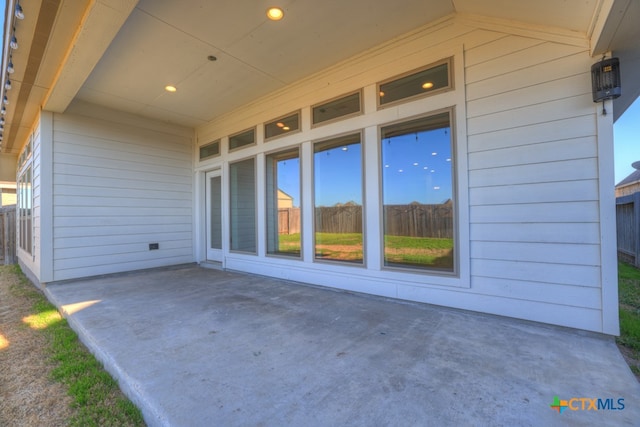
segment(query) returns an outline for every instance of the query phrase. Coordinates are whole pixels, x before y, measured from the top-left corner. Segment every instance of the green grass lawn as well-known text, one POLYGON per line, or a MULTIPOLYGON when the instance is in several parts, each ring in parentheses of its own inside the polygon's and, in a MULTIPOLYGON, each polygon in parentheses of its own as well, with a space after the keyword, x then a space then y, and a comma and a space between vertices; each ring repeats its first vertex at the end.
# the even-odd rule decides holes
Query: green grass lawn
MULTIPOLYGON (((404 265, 418 267, 430 267, 448 269, 453 269, 453 239, 394 236, 386 235, 385 240, 385 262, 389 265, 404 265)), ((350 261, 361 261, 363 256, 363 237, 361 233, 316 233, 316 254, 317 258, 350 261)), ((300 254, 300 233, 295 234, 279 236, 279 252, 283 254, 300 254)))
POLYGON ((386 248, 421 249, 442 250, 440 249, 453 250, 453 239, 441 238, 429 238, 417 237, 397 236, 385 235, 385 244, 386 248))
POLYGON ((402 236, 395 236, 385 235, 385 263, 388 265, 404 265, 418 267, 427 267, 453 270, 453 239, 441 238, 412 237, 402 236))
POLYGON ((0 267, 6 271, 19 277, 20 286, 12 289, 13 292, 29 298, 33 302, 31 314, 23 319, 24 323, 34 330, 47 336, 49 343, 47 350, 54 366, 51 372, 52 379, 65 385, 76 409, 76 415, 68 421, 70 426, 119 426, 145 426, 140 410, 123 396, 116 381, 104 370, 102 366, 79 340, 76 334, 57 310, 25 277, 18 265, 0 267))
POLYGON ((628 349, 627 355, 631 357, 636 361, 635 365, 631 364, 631 369, 636 375, 640 375, 640 270, 634 267, 624 263, 619 263, 619 298, 620 332, 621 336, 617 339, 618 343, 628 349))

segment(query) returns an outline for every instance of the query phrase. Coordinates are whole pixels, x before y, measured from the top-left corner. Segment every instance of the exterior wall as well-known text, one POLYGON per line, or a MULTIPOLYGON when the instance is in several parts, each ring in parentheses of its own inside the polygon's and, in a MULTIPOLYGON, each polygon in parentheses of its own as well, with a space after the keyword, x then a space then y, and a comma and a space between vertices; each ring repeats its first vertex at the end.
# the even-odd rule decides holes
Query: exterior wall
POLYGON ((144 119, 85 104, 79 103, 71 106, 66 114, 53 114, 53 225, 52 248, 53 252, 52 279, 56 281, 88 276, 193 262, 192 239, 192 152, 193 134, 191 130, 144 119), (149 250, 149 243, 159 243, 159 250, 149 250))
POLYGON ((7 206, 16 204, 16 181, 10 182, 0 182, 0 206, 7 206))
POLYGON ((635 182, 622 186, 616 187, 615 192, 615 196, 617 197, 621 197, 634 194, 639 191, 640 191, 640 182, 635 182))
MULTIPOLYGON (((613 306, 617 290, 614 267, 600 268, 611 258, 601 252, 611 249, 602 240, 616 223, 600 204, 603 186, 613 179, 613 170, 599 163, 599 156, 608 162, 613 149, 607 142, 612 138, 611 116, 599 117, 591 99, 589 42, 567 36, 541 33, 538 29, 504 28, 491 22, 450 18, 414 32, 374 49, 197 129, 198 146, 222 137, 222 157, 196 163, 197 200, 204 198, 202 173, 219 168, 226 174, 229 162, 255 155, 258 162, 258 256, 230 253, 226 242, 224 267, 351 290, 515 317, 613 334, 618 334, 617 315, 613 306), (455 106, 459 221, 460 273, 457 278, 391 271, 381 268, 378 125, 455 106), (311 141, 363 128, 365 157, 366 267, 336 266, 312 261, 312 207, 311 141), (295 146, 301 146, 302 182, 303 260, 295 261, 264 256, 264 152, 295 146), (454 55, 455 91, 377 110, 375 83, 454 55), (363 88, 364 115, 315 128, 310 127, 310 105, 363 88), (265 143, 261 135, 263 123, 302 108, 302 132, 265 143), (226 136, 258 124, 258 145, 229 153, 226 136)), ((196 235, 197 260, 204 260, 204 219, 199 218, 196 235)))
POLYGON ((16 176, 16 170, 17 156, 8 154, 0 154, 0 181, 4 181, 15 182, 16 176))
POLYGON ((590 77, 588 71, 592 61, 587 52, 581 48, 515 36, 506 36, 467 52, 466 75, 469 134, 469 193, 471 208, 471 233, 472 293, 484 296, 483 303, 494 312, 594 330, 602 331, 602 299, 598 145, 595 109, 590 97, 590 77))

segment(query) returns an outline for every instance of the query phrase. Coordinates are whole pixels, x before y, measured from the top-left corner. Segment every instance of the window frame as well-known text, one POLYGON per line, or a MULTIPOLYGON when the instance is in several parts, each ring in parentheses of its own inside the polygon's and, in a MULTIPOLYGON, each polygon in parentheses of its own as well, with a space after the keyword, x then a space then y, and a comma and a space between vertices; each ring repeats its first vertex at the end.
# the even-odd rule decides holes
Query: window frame
POLYGON ((461 232, 460 211, 460 197, 458 189, 458 147, 456 117, 456 106, 451 106, 392 121, 378 124, 377 128, 378 182, 379 198, 380 202, 378 207, 380 220, 379 224, 380 248, 379 257, 381 270, 386 271, 402 273, 418 274, 422 276, 454 278, 458 279, 462 278, 460 236, 461 232), (382 128, 438 115, 448 113, 449 121, 451 152, 451 178, 453 209, 453 240, 454 250, 453 257, 454 267, 452 271, 406 266, 385 265, 385 248, 384 239, 385 235, 384 206, 384 186, 383 177, 384 163, 382 153, 382 128))
POLYGON ((311 211, 311 259, 313 263, 329 264, 367 269, 367 240, 366 187, 366 165, 365 152, 366 148, 365 139, 365 133, 364 129, 358 128, 351 131, 341 133, 329 136, 329 137, 311 141, 310 153, 311 155, 311 211), (317 144, 321 144, 358 134, 361 148, 360 158, 361 178, 360 189, 362 197, 362 243, 362 262, 352 262, 329 259, 323 259, 316 257, 316 216, 315 212, 316 206, 316 181, 315 176, 316 172, 315 157, 315 148, 317 144))
MULTIPOLYGON (((229 226, 227 241, 230 253, 239 254, 251 255, 255 256, 258 255, 259 244, 258 221, 258 181, 257 177, 258 169, 258 162, 255 155, 230 161, 228 164, 228 209, 227 209, 229 217, 228 228, 229 226), (233 236, 233 227, 232 182, 231 169, 233 165, 247 161, 248 160, 253 160, 253 213, 254 235, 254 251, 250 251, 234 249, 232 240, 233 236)), ((224 226, 224 219, 223 221, 223 228, 224 226)))
POLYGON ((20 162, 17 175, 16 199, 17 241, 16 247, 33 257, 34 241, 33 200, 34 200, 33 189, 34 174, 33 155, 33 134, 31 134, 28 141, 20 155, 20 162))
POLYGON ((265 256, 269 257, 273 257, 290 260, 304 260, 304 239, 303 196, 303 180, 302 166, 303 162, 302 155, 302 147, 299 145, 289 146, 282 149, 265 153, 265 166, 264 170, 265 174, 265 211, 264 215, 265 219, 265 256), (266 175, 268 172, 268 168, 267 163, 270 156, 276 156, 280 155, 284 156, 288 153, 291 153, 295 151, 297 152, 297 158, 299 162, 298 173, 298 178, 300 190, 299 210, 300 210, 300 254, 295 256, 278 253, 269 252, 269 210, 267 205, 268 201, 268 195, 269 191, 268 184, 269 182, 266 175))
POLYGON ((247 128, 239 132, 234 133, 229 135, 227 139, 228 151, 230 153, 234 152, 250 147, 257 145, 257 126, 252 126, 254 127, 247 128), (235 137, 251 131, 253 132, 253 142, 242 145, 238 147, 232 148, 231 145, 231 138, 235 137))
POLYGON ((199 153, 199 161, 204 161, 213 158, 222 156, 221 155, 221 147, 222 143, 221 139, 218 139, 213 141, 206 144, 204 144, 198 147, 199 153), (218 149, 216 154, 209 155, 205 157, 202 156, 202 149, 211 146, 215 145, 216 144, 218 145, 218 149))
POLYGON ((299 110, 278 117, 263 124, 264 140, 266 142, 272 141, 277 139, 296 134, 302 132, 302 116, 300 108, 299 110), (298 128, 294 130, 281 134, 269 137, 267 137, 267 125, 271 124, 290 117, 296 115, 298 120, 298 128))
POLYGON ((446 92, 455 90, 454 56, 450 56, 421 67, 394 76, 376 83, 376 102, 377 110, 381 110, 401 104, 437 95, 446 92), (447 86, 430 91, 413 95, 383 104, 380 101, 381 86, 401 79, 439 66, 447 63, 448 84, 447 86))
MULTIPOLYGON (((310 108, 311 129, 329 124, 334 123, 351 118, 363 115, 364 113, 364 89, 360 87, 360 89, 343 94, 323 101, 312 105, 310 108), (358 94, 359 104, 359 111, 353 112, 330 119, 316 123, 314 121, 314 110, 317 108, 335 101, 354 95, 354 94, 358 94)), ((339 135, 335 136, 339 138, 339 135)))

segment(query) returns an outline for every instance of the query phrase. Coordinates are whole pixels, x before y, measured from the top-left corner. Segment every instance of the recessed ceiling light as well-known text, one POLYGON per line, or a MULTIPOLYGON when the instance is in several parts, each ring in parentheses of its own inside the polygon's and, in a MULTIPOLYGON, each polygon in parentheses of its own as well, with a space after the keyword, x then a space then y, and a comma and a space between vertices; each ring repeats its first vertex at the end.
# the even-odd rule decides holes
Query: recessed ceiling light
POLYGON ((431 82, 425 82, 422 86, 423 89, 429 89, 433 87, 435 85, 431 82))
POLYGON ((280 122, 279 122, 275 124, 277 125, 277 127, 283 128, 285 127, 284 123, 280 122))
POLYGON ((177 88, 175 86, 171 85, 167 85, 166 87, 165 85, 165 90, 172 93, 177 91, 177 88))
POLYGON ((277 21, 282 19, 284 15, 284 13, 282 9, 278 7, 271 7, 266 12, 267 16, 270 20, 277 21))

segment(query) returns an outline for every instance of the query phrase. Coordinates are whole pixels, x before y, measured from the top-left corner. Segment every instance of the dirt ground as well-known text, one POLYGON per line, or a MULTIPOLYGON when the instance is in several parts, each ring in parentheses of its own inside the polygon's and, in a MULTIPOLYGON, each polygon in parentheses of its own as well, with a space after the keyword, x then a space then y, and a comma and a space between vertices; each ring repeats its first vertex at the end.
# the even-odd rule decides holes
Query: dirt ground
POLYGON ((6 427, 21 426, 64 426, 73 413, 70 406, 71 400, 62 385, 49 379, 49 373, 52 366, 45 348, 47 339, 41 332, 31 329, 21 320, 31 314, 30 310, 32 303, 27 294, 31 291, 26 283, 21 283, 15 274, 3 267, 0 271, 0 426, 6 427))

